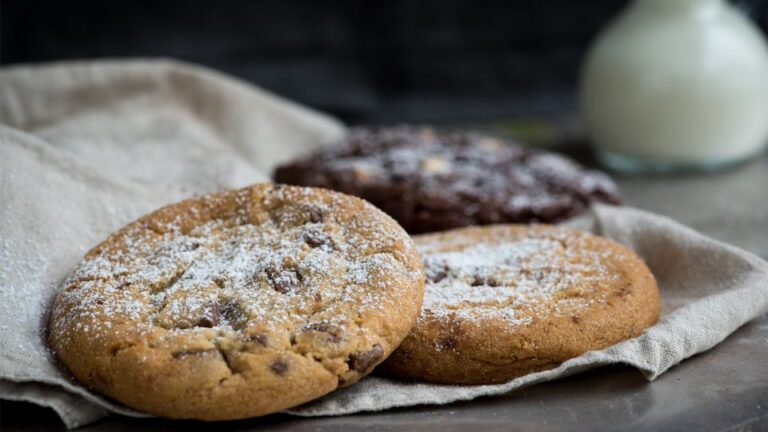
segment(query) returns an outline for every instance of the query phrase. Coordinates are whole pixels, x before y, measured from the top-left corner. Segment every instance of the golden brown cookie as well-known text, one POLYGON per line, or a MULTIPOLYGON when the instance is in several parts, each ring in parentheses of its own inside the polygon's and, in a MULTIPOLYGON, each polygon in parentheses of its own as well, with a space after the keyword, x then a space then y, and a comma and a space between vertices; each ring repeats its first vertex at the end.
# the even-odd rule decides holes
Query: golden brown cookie
POLYGON ((658 290, 653 276, 642 260, 629 250, 610 240, 574 230, 548 226, 497 225, 485 227, 473 227, 414 237, 424 264, 427 280, 422 311, 415 327, 397 350, 381 367, 390 374, 402 378, 454 384, 501 383, 522 375, 555 367, 564 361, 592 350, 597 350, 638 335, 658 320, 660 309, 658 290))
POLYGON ((210 195, 167 206, 126 226, 92 249, 67 279, 53 307, 50 323, 50 344, 77 379, 87 386, 141 411, 168 417, 213 420, 242 418, 275 412, 316 398, 364 377, 396 348, 416 321, 423 294, 424 273, 411 239, 390 217, 358 198, 320 189, 263 184, 210 195))

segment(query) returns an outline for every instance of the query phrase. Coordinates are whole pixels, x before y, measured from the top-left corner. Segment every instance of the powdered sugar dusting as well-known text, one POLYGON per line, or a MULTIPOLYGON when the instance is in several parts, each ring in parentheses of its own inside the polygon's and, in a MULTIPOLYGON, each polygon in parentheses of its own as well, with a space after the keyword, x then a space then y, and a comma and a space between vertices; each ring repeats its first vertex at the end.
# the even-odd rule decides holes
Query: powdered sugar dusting
POLYGON ((586 168, 563 156, 547 152, 533 151, 517 144, 474 133, 444 133, 425 127, 394 127, 354 128, 339 145, 325 148, 277 169, 275 175, 276 181, 333 189, 365 198, 391 214, 411 233, 432 232, 461 226, 533 221, 554 222, 569 218, 584 211, 591 202, 618 203, 619 198, 616 186, 606 175, 586 168))
POLYGON ((553 313, 574 313, 595 301, 604 301, 602 297, 592 295, 599 285, 616 276, 606 270, 603 254, 578 245, 584 239, 568 231, 553 230, 549 235, 512 239, 483 240, 478 243, 460 245, 447 242, 417 242, 424 263, 427 280, 422 316, 451 316, 463 319, 501 318, 512 325, 524 325, 553 313))
MULTIPOLYGON (((86 259, 66 280, 58 301, 60 313, 54 315, 53 329, 64 335, 72 328, 97 336, 112 332, 114 325, 128 321, 141 332, 166 331, 170 334, 204 332, 217 335, 258 333, 287 338, 307 326, 334 323, 340 328, 355 327, 355 318, 371 311, 384 314, 397 300, 396 290, 416 283, 422 273, 404 264, 402 234, 375 227, 377 222, 355 217, 340 225, 333 217, 334 198, 322 201, 313 198, 310 189, 291 188, 293 196, 285 197, 279 188, 261 202, 266 207, 273 206, 259 224, 246 219, 245 214, 232 218, 214 219, 185 230, 182 216, 153 229, 134 227, 122 235, 116 245, 86 259), (293 204, 297 194, 301 204, 293 204)), ((358 335, 366 329, 354 328, 358 335)))

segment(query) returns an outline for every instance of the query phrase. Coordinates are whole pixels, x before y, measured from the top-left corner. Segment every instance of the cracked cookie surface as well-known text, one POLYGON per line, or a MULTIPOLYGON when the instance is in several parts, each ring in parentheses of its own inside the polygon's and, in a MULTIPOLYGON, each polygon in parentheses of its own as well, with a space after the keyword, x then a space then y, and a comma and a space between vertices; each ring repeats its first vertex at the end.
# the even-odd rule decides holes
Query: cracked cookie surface
POLYGON ((567 359, 637 336, 658 320, 660 305, 657 287, 653 276, 643 261, 628 249, 608 239, 570 229, 541 225, 497 225, 458 229, 414 238, 423 261, 427 280, 422 311, 413 330, 380 368, 391 375, 403 378, 453 384, 481 384, 500 383, 533 372, 554 368, 567 359))
POLYGON ((213 420, 244 418, 274 412, 311 400, 360 379, 388 356, 414 325, 422 299, 424 279, 421 263, 410 238, 390 217, 360 199, 321 189, 263 184, 193 199, 167 206, 124 227, 92 250, 64 282, 50 317, 50 344, 77 379, 85 385, 141 411, 168 417, 213 420))
POLYGON ((328 188, 364 198, 393 217, 411 234, 431 232, 466 226, 504 223, 557 222, 582 213, 594 202, 619 203, 620 199, 616 185, 606 174, 593 170, 589 170, 564 156, 549 152, 531 150, 515 143, 473 133, 442 133, 427 127, 387 127, 353 128, 338 145, 323 148, 276 169, 273 179, 282 183, 328 188))

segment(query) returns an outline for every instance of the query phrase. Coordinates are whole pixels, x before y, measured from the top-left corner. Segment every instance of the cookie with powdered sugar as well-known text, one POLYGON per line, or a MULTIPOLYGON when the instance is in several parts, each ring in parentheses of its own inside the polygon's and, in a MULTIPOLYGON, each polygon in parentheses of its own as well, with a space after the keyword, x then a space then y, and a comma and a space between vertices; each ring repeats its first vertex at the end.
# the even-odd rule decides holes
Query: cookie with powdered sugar
POLYGON ((75 377, 86 386, 141 411, 166 417, 210 420, 235 419, 271 413, 309 401, 360 379, 386 358, 400 343, 416 321, 423 294, 424 274, 412 240, 390 217, 358 198, 320 189, 263 184, 193 199, 167 206, 124 227, 92 250, 64 282, 50 317, 50 344, 75 377))
POLYGON ((653 276, 642 260, 631 251, 608 239, 570 229, 540 225, 498 225, 485 227, 473 227, 414 237, 423 261, 427 280, 422 311, 415 327, 397 350, 382 366, 383 370, 396 377, 452 384, 482 384, 499 383, 533 372, 554 368, 564 361, 592 350, 598 350, 640 334, 658 319, 660 311, 658 290, 653 276))

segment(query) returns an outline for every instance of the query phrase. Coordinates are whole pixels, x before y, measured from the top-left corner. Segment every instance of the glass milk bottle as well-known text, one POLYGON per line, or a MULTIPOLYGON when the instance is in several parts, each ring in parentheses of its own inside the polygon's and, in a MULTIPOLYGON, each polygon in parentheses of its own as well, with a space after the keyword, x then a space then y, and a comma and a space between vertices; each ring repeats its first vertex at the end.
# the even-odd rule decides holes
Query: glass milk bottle
POLYGON ((729 4, 721 0, 634 0, 598 37, 587 54, 581 77, 581 106, 587 130, 600 158, 605 164, 621 171, 672 171, 684 169, 713 169, 746 159, 761 152, 768 139, 768 48, 761 32, 729 4))

